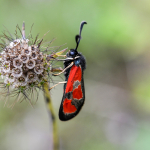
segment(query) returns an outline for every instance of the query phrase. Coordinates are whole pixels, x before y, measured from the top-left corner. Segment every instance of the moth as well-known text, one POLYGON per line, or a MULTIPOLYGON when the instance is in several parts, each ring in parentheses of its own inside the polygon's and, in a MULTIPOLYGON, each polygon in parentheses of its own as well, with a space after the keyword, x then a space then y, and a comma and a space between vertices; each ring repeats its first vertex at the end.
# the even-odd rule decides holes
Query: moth
POLYGON ((60 120, 65 121, 69 120, 76 116, 80 111, 84 103, 85 99, 84 76, 83 78, 85 67, 86 69, 86 62, 84 57, 81 53, 77 51, 81 38, 81 34, 84 24, 88 24, 86 23, 88 22, 82 21, 80 25, 79 33, 80 34, 75 36, 76 46, 76 48, 74 49, 70 49, 68 53, 66 54, 66 58, 64 61, 64 67, 65 69, 64 74, 66 83, 64 84, 64 88, 63 95, 59 111, 59 116, 60 120))

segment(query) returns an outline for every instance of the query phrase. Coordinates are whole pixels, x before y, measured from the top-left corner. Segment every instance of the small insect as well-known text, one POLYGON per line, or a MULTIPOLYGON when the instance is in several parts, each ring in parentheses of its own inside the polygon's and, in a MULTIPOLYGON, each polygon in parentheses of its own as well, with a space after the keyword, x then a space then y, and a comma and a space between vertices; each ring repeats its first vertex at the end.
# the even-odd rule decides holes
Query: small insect
POLYGON ((76 116, 78 114, 82 107, 84 103, 85 99, 85 93, 84 84, 83 73, 86 67, 86 62, 84 56, 80 53, 77 50, 78 47, 81 39, 81 32, 84 24, 87 24, 87 22, 83 21, 80 26, 79 35, 77 35, 75 36, 76 44, 76 48, 74 49, 70 49, 70 50, 66 55, 67 57, 64 62, 65 74, 64 72, 66 82, 64 85, 64 89, 63 96, 59 111, 59 116, 60 120, 65 121, 69 120, 76 116))

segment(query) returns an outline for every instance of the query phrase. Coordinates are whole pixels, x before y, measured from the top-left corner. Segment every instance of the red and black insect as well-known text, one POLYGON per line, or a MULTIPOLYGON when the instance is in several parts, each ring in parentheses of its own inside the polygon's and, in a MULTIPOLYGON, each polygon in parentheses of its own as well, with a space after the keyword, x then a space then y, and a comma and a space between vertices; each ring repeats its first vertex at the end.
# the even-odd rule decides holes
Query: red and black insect
POLYGON ((85 99, 85 93, 84 84, 83 73, 86 67, 86 62, 84 56, 80 53, 77 50, 79 44, 81 39, 81 32, 84 24, 88 24, 84 21, 82 22, 81 22, 79 34, 78 36, 77 34, 75 38, 76 42, 76 48, 74 49, 70 49, 68 53, 66 55, 67 57, 64 62, 64 68, 66 68, 65 73, 65 79, 66 83, 64 85, 64 89, 63 96, 59 111, 59 116, 60 120, 65 121, 69 120, 76 116, 78 114, 82 107, 84 103, 85 99))

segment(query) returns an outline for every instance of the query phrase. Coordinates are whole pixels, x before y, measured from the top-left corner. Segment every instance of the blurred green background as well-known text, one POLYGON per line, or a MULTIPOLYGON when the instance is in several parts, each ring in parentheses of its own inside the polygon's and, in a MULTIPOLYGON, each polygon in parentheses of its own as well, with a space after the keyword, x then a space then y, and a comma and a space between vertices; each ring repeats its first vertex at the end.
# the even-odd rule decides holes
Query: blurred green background
MULTIPOLYGON (((0 0, 0 33, 6 28, 13 34, 18 23, 20 28, 24 20, 26 24, 26 33, 28 36, 32 24, 34 23, 32 33, 34 38, 39 32, 41 38, 47 31, 51 31, 44 37, 49 41, 56 36, 57 40, 52 45, 58 46, 67 43, 64 47, 75 48, 75 42, 74 37, 79 31, 79 26, 81 21, 85 20, 88 24, 84 26, 82 34, 82 40, 78 50, 86 57, 87 65, 84 76, 85 80, 86 98, 85 104, 78 116, 67 122, 62 122, 58 120, 58 124, 61 150, 150 150, 150 0, 77 0, 75 1, 63 0, 0 0)), ((38 101, 32 109, 27 102, 18 103, 12 110, 4 106, 4 101, 0 101, 0 150, 50 150, 52 147, 52 125, 49 119, 42 93, 41 94, 38 101)), ((62 97, 63 85, 60 85, 51 91, 56 114, 58 114, 59 107, 62 97)))

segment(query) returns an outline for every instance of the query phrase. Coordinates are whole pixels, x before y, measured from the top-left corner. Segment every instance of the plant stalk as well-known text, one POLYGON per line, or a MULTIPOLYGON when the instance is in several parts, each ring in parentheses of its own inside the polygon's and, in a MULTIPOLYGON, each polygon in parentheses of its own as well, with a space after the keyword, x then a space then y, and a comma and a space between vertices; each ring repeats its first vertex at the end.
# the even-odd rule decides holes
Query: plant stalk
POLYGON ((53 107, 51 98, 49 88, 49 84, 50 83, 46 82, 43 84, 44 96, 48 109, 49 110, 52 121, 53 127, 53 150, 58 150, 59 148, 59 140, 58 135, 57 124, 55 115, 53 107))

